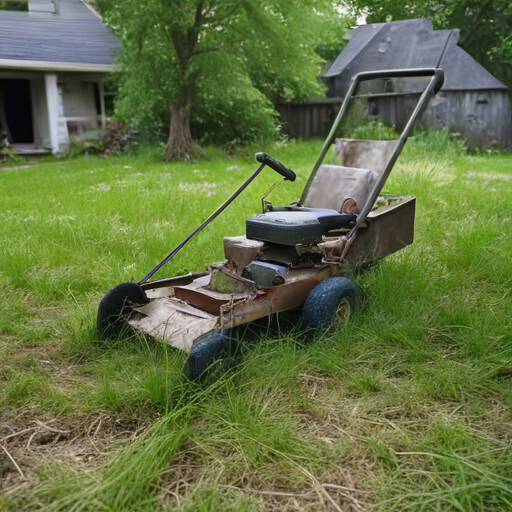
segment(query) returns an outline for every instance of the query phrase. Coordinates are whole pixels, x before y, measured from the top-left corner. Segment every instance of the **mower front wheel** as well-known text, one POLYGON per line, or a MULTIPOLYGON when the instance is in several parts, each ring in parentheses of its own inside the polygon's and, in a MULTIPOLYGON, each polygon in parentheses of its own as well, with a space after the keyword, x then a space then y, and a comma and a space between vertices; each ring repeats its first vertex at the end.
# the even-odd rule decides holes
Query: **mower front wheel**
POLYGON ((228 368, 232 362, 232 358, 235 348, 234 339, 230 337, 228 329, 214 329, 202 335, 195 339, 185 365, 185 374, 188 379, 192 381, 203 381, 206 377, 222 371, 228 368))
POLYGON ((103 339, 118 337, 129 327, 126 321, 126 315, 130 313, 134 307, 146 304, 150 301, 145 292, 137 283, 131 282, 126 282, 113 287, 103 298, 99 304, 97 316, 97 327, 99 335, 103 339))
POLYGON ((318 284, 310 293, 304 305, 302 313, 301 324, 302 329, 306 332, 306 337, 312 337, 316 335, 329 332, 332 327, 338 323, 343 323, 348 320, 351 314, 359 309, 364 300, 364 292, 362 288, 354 283, 349 279, 342 277, 333 277, 325 280, 318 284))

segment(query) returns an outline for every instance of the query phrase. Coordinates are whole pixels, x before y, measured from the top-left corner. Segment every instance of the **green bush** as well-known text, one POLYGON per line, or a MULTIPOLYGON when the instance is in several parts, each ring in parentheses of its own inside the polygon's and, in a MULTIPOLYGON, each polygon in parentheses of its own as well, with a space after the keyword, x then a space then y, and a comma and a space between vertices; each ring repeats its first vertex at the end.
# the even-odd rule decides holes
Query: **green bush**
POLYGON ((397 140, 398 134, 393 127, 387 126, 378 118, 371 117, 368 113, 368 106, 366 98, 355 98, 349 108, 349 109, 338 130, 338 136, 344 138, 348 138, 368 140, 397 140))
POLYGON ((206 144, 218 144, 227 145, 231 147, 243 145, 257 141, 276 139, 279 134, 279 128, 275 120, 278 115, 275 111, 271 102, 265 95, 255 88, 244 83, 250 80, 242 75, 234 76, 236 70, 232 69, 233 74, 219 74, 215 80, 210 80, 206 83, 200 83, 200 99, 194 106, 191 113, 191 128, 194 137, 206 144), (223 90, 223 94, 213 94, 212 89, 223 90))
POLYGON ((394 128, 387 126, 380 120, 376 119, 377 120, 371 120, 354 129, 353 138, 359 139, 374 140, 396 140, 398 137, 398 135, 394 128))
POLYGON ((16 150, 12 148, 11 144, 9 143, 8 138, 5 132, 0 132, 0 161, 15 161, 18 159, 16 150))
POLYGON ((441 155, 447 158, 455 157, 464 155, 467 151, 466 142, 460 138, 460 134, 453 132, 446 126, 440 127, 425 127, 421 126, 416 128, 412 137, 410 137, 404 149, 404 154, 413 155, 441 155))

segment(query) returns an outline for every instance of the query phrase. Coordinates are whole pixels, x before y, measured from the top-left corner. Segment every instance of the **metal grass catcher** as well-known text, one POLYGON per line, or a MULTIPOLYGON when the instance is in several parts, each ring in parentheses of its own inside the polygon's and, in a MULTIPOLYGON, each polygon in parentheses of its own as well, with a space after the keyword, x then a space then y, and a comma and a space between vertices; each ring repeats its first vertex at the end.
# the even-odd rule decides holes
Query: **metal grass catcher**
POLYGON ((360 73, 355 77, 316 162, 298 203, 280 206, 262 200, 264 212, 246 220, 246 235, 224 238, 225 261, 210 265, 206 271, 151 281, 152 276, 171 259, 200 231, 212 221, 268 166, 292 183, 295 179, 295 173, 265 153, 255 155, 260 166, 227 200, 138 283, 123 283, 111 289, 99 304, 97 323, 100 335, 105 338, 118 337, 128 332, 138 331, 152 336, 188 353, 186 373, 191 380, 199 379, 229 362, 240 347, 241 332, 249 326, 272 322, 278 314, 300 328, 307 339, 326 332, 335 324, 346 320, 363 301, 363 290, 344 276, 413 243, 415 197, 381 195, 382 189, 414 126, 444 82, 443 69, 427 69, 405 69, 360 73), (371 118, 390 96, 405 97, 409 106, 413 97, 416 105, 401 112, 406 117, 401 134, 392 140, 368 140, 382 126, 371 118), (346 138, 350 128, 357 135, 353 138, 346 138))

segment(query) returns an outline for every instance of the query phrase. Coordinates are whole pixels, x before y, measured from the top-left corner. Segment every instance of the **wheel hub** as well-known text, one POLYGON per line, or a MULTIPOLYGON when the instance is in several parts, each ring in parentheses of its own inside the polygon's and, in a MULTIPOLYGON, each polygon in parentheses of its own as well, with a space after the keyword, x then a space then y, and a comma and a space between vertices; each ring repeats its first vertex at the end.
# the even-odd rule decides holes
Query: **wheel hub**
POLYGON ((350 315, 350 304, 347 299, 343 299, 339 307, 336 312, 336 322, 339 323, 344 323, 349 319, 350 315))

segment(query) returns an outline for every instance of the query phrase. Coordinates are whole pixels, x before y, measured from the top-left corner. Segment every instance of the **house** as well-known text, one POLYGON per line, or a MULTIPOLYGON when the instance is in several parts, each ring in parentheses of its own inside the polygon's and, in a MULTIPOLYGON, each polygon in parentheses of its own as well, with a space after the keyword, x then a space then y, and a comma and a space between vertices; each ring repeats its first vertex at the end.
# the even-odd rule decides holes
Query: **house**
MULTIPOLYGON (((328 89, 327 100, 310 101, 300 105, 282 105, 277 108, 290 125, 284 129, 294 136, 325 135, 328 119, 340 109, 326 103, 328 99, 338 98, 342 99, 347 93, 352 78, 358 72, 402 68, 441 67, 445 72, 445 84, 430 104, 420 123, 427 126, 448 126, 466 140, 470 147, 484 147, 492 145, 512 146, 512 116, 509 89, 458 46, 459 30, 433 30, 431 19, 413 19, 384 23, 380 23, 360 26, 353 30, 348 44, 322 78, 328 89), (303 119, 307 121, 307 125, 299 123, 303 119)), ((413 95, 409 98, 387 95, 374 95, 369 102, 369 111, 388 125, 394 125, 401 130, 418 98, 413 95)))
MULTIPOLYGON (((98 14, 88 5, 78 0, 28 0, 27 11, 0 11, 0 125, 12 146, 21 152, 32 153, 47 149, 57 153, 66 150, 70 137, 79 136, 96 129, 105 124, 105 108, 103 80, 106 74, 115 70, 115 56, 120 47, 120 41, 103 23, 98 14)), ((24 5, 23 0, 16 3, 24 5)))

